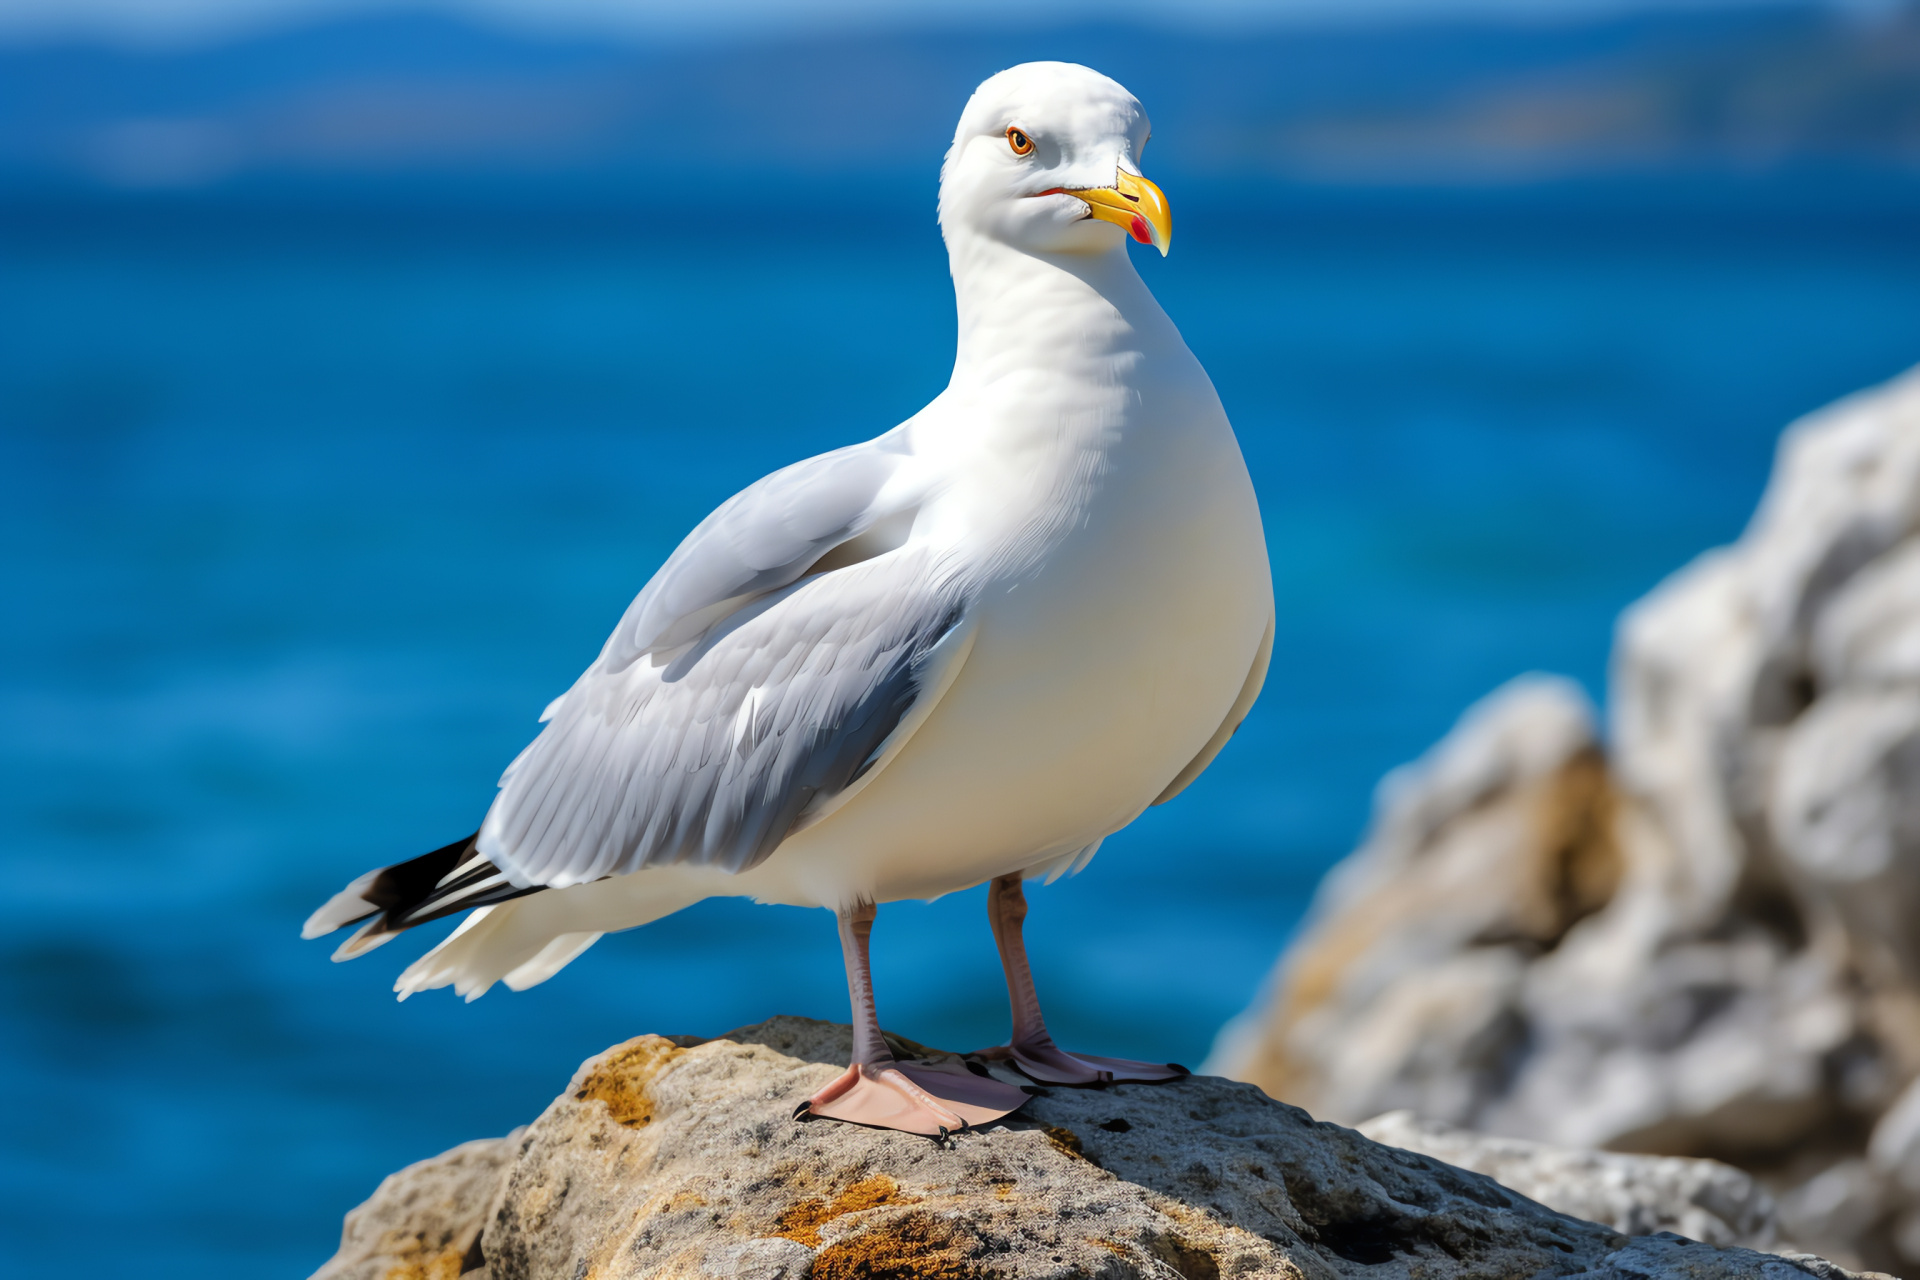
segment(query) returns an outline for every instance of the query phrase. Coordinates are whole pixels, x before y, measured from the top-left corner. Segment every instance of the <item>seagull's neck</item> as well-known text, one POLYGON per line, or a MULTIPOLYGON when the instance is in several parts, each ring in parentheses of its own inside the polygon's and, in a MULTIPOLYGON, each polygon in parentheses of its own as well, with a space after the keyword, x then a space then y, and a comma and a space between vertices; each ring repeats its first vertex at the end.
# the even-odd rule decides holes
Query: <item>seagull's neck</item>
POLYGON ((1170 473, 1233 448, 1232 435, 1211 384, 1130 263, 1124 244, 1105 254, 1031 254, 963 231, 948 238, 958 305, 958 345, 952 384, 915 423, 914 452, 931 461, 940 494, 916 519, 913 537, 994 549, 990 561, 1008 573, 1037 562, 1073 530, 1092 527, 1092 505, 1103 492, 1140 510, 1180 489, 1160 487, 1170 473), (1183 448, 1196 431, 1209 436, 1214 448, 1183 448), (1105 479, 1118 474, 1129 478, 1117 489, 1105 479))
POLYGON ((1076 373, 1105 382, 1129 381, 1149 354, 1162 351, 1185 353, 1184 344, 1136 271, 1123 245, 1099 254, 1037 254, 1016 249, 992 238, 964 231, 949 237, 950 260, 958 308, 958 342, 953 382, 956 388, 976 387, 1035 371, 1076 373))

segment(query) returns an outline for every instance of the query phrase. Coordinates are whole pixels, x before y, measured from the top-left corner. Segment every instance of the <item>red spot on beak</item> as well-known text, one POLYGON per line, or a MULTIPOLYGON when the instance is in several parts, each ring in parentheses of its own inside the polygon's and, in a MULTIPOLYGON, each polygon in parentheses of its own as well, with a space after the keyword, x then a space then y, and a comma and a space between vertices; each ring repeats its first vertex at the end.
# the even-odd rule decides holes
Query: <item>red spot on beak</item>
POLYGON ((1136 241, 1143 244, 1152 244, 1151 233, 1148 223, 1140 216, 1136 215, 1132 219, 1130 226, 1131 234, 1136 241))

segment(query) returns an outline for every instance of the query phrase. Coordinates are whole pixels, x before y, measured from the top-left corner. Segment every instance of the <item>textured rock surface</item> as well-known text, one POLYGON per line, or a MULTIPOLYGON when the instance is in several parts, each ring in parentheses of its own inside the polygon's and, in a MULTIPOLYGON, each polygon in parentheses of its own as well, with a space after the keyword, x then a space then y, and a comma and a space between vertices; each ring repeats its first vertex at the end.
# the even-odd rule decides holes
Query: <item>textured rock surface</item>
POLYGON ((512 1159, 524 1129, 504 1137, 471 1142, 397 1172, 384 1180, 371 1198, 346 1216, 339 1252, 315 1275, 314 1280, 450 1280, 481 1265, 477 1244, 486 1207, 512 1159))
POLYGON ((568 1088, 529 1128, 506 1139, 469 1145, 393 1176, 350 1218, 341 1253, 319 1275, 407 1280, 463 1274, 494 1280, 717 1276, 796 1280, 1129 1277, 1199 1280, 1217 1277, 1674 1277, 1784 1280, 1848 1275, 1814 1258, 1797 1261, 1668 1236, 1632 1237, 1537 1206, 1486 1178, 1313 1119, 1242 1084, 1198 1076, 1168 1085, 1048 1091, 1013 1120, 944 1143, 791 1115, 797 1103, 837 1073, 850 1047, 847 1028, 786 1017, 706 1043, 642 1036, 585 1063, 568 1088))
POLYGON ((1717 1161, 1560 1148, 1519 1139, 1494 1137, 1419 1117, 1405 1110, 1380 1115, 1356 1127, 1374 1141, 1428 1155, 1456 1166, 1486 1174, 1504 1186, 1559 1212, 1608 1225, 1626 1235, 1649 1235, 1670 1231, 1712 1245, 1737 1245, 1763 1250, 1774 1246, 1778 1236, 1777 1215, 1770 1195, 1751 1175, 1717 1161))
POLYGON ((1920 1262, 1920 1173, 1920 1102, 1894 1106, 1920 1074, 1920 663, 1920 372, 1797 422, 1784 436, 1766 497, 1739 543, 1700 557, 1622 615, 1615 641, 1607 758, 1584 725, 1591 713, 1573 686, 1533 676, 1490 697, 1422 761, 1383 783, 1373 833, 1324 888, 1312 921, 1276 972, 1269 997, 1223 1035, 1210 1066, 1344 1123, 1398 1107, 1461 1126, 1565 1146, 1718 1157, 1760 1175, 1776 1192, 1785 1236, 1822 1252, 1892 1268, 1920 1262))
POLYGON ((1451 737, 1422 759, 1388 776, 1380 786, 1379 816, 1366 847, 1334 870, 1320 890, 1313 932, 1286 958, 1283 997, 1271 1012, 1228 1031, 1214 1057, 1223 1073, 1257 1082, 1273 1097, 1301 1100, 1317 1113, 1352 1123, 1386 1109, 1406 1108, 1428 1117, 1467 1122, 1500 1098, 1526 1030, 1519 1006, 1528 963, 1613 895, 1620 871, 1611 831, 1613 805, 1585 696, 1569 681, 1532 676, 1515 681, 1467 713, 1451 737))

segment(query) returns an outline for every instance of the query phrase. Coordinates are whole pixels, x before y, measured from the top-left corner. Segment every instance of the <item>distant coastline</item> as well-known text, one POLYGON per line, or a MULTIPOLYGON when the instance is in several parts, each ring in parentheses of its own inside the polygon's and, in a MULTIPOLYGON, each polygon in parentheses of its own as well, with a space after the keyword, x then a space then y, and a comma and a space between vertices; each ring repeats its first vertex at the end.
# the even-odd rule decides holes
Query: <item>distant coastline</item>
POLYGON ((1034 56, 1086 61, 1122 78, 1154 105, 1156 170, 1173 179, 1226 178, 1328 185, 1509 185, 1598 176, 1773 173, 1816 167, 1920 173, 1920 9, 1891 5, 1868 16, 1821 5, 1757 5, 1542 22, 1450 21, 1281 28, 1155 30, 1126 24, 959 30, 908 27, 679 45, 528 36, 426 14, 352 17, 191 48, 135 50, 67 41, 0 48, 0 186, 18 189, 28 177, 123 189, 192 189, 257 177, 456 177, 497 172, 544 183, 737 173, 743 168, 820 175, 922 174, 919 159, 944 147, 952 111, 982 74, 1034 56), (855 103, 889 101, 883 117, 853 116, 855 103))

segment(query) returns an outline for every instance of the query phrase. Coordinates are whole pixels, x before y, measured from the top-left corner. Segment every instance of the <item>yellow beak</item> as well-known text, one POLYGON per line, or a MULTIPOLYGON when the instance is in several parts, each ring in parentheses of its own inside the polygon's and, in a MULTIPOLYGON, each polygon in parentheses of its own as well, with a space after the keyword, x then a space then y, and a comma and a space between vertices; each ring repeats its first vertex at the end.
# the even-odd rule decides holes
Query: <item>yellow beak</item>
POLYGON ((1127 229, 1136 241, 1156 247, 1164 257, 1169 251, 1171 237, 1171 215, 1165 194, 1153 183, 1145 178, 1121 171, 1113 188, 1061 189, 1061 193, 1080 199, 1088 205, 1092 217, 1113 223, 1127 229))

